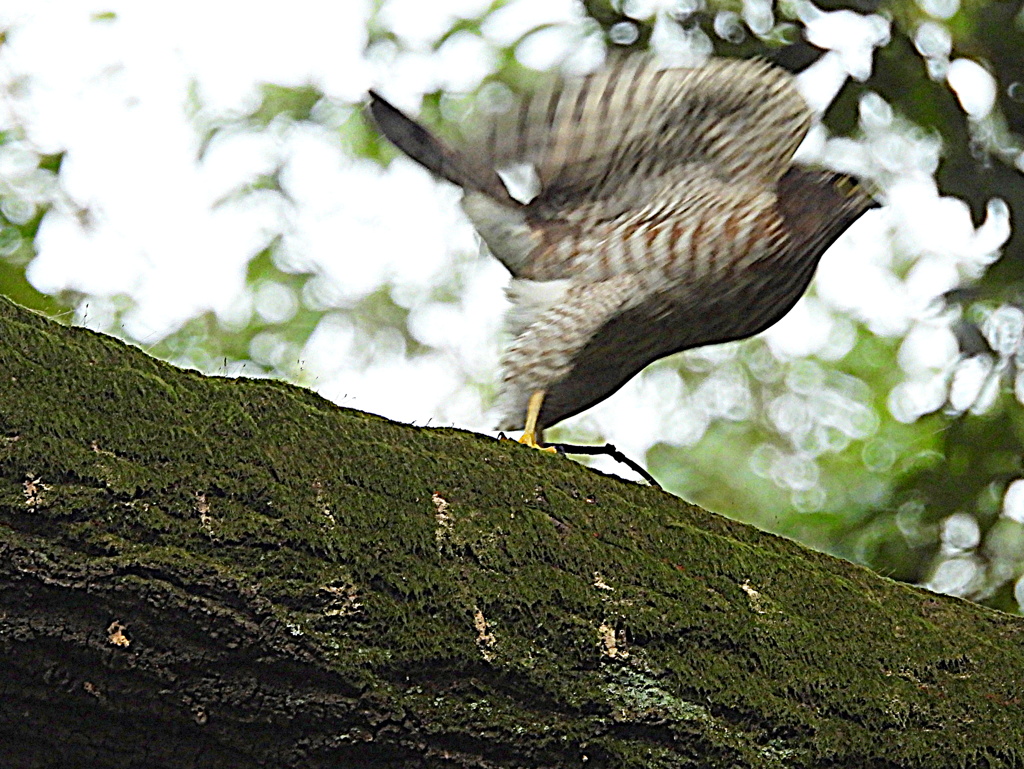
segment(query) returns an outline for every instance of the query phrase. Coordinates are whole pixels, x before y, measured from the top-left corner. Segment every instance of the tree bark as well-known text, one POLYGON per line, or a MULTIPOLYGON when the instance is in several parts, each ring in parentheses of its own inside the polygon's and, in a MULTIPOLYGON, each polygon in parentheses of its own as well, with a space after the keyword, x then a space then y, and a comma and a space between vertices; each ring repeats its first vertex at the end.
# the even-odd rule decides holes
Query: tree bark
POLYGON ((1024 621, 890 581, 858 567, 714 515, 663 493, 589 470, 566 459, 452 429, 417 429, 335 406, 312 393, 277 381, 216 379, 171 367, 109 337, 61 326, 0 299, 0 764, 12 767, 571 767, 1019 767, 1024 765, 1024 621))

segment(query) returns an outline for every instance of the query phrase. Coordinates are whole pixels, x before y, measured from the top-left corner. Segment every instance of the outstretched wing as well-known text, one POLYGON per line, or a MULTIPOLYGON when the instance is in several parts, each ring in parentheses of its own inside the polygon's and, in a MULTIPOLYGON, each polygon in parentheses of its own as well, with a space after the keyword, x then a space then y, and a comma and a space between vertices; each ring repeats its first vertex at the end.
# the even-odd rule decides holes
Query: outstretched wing
POLYGON ((553 80, 519 102, 515 109, 487 122, 467 153, 483 167, 500 168, 525 163, 534 164, 542 188, 533 207, 555 211, 587 201, 596 201, 622 195, 622 189, 690 165, 702 166, 724 182, 771 186, 782 177, 811 123, 812 113, 796 89, 792 75, 776 66, 757 60, 712 59, 699 68, 661 68, 649 54, 627 56, 601 72, 581 78, 553 80))

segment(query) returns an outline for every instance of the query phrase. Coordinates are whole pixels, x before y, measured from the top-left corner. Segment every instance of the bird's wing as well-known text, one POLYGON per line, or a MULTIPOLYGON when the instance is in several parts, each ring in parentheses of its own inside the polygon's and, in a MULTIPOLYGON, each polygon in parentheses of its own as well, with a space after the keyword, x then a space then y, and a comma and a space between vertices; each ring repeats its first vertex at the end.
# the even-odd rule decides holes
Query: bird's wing
POLYGON ((781 178, 811 123, 812 113, 796 89, 792 75, 764 61, 714 58, 699 68, 662 68, 648 54, 626 56, 598 73, 576 79, 554 79, 518 103, 512 110, 487 121, 469 150, 482 165, 499 168, 524 163, 534 164, 542 187, 538 202, 559 209, 562 200, 603 199, 631 178, 657 176, 678 165, 697 164, 711 167, 723 180, 770 184, 781 178))
POLYGON ((698 165, 681 166, 634 193, 619 191, 600 201, 580 202, 575 209, 563 209, 560 216, 534 219, 538 243, 522 272, 523 277, 539 280, 573 279, 591 283, 626 274, 640 275, 648 285, 698 280, 728 264, 737 268, 783 246, 787 234, 780 227, 774 191, 739 182, 727 183, 698 165))

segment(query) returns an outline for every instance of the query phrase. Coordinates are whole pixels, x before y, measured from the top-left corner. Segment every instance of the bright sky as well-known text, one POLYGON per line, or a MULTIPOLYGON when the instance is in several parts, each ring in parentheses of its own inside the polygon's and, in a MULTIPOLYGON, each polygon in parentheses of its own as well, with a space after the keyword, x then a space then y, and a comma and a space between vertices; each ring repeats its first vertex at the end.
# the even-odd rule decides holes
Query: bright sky
MULTIPOLYGON (((507 44, 542 22, 557 25, 528 39, 517 51, 524 62, 543 69, 571 57, 570 68, 585 69, 599 63, 603 51, 573 0, 518 0, 493 16, 481 36, 456 35, 435 54, 427 48, 457 17, 479 13, 488 0, 390 0, 381 14, 409 50, 363 56, 369 1, 295 0, 284 7, 186 0, 171 6, 127 0, 7 0, 0 10, 0 23, 13 29, 0 54, 0 80, 7 84, 0 120, 22 125, 36 149, 68 152, 61 178, 70 197, 96 214, 90 229, 69 214, 47 216, 28 277, 43 292, 70 287, 96 295, 80 320, 107 330, 110 312, 104 297, 127 292, 139 302, 124 330, 145 346, 209 307, 225 318, 246 318, 253 302, 241 292, 246 261, 287 218, 287 249, 321 272, 335 297, 357 299, 389 279, 412 310, 412 333, 439 351, 410 363, 393 338, 359 339, 341 315, 327 318, 303 354, 313 387, 338 402, 406 421, 488 429, 495 418, 475 390, 465 389, 459 367, 482 381, 496 381, 505 275, 494 260, 479 256, 479 243, 457 207, 458 193, 402 159, 385 171, 345 156, 333 131, 311 128, 231 136, 215 142, 203 163, 195 161, 199 136, 185 115, 193 82, 209 115, 243 111, 257 103, 259 83, 315 84, 334 99, 355 104, 372 85, 411 109, 425 89, 469 89, 488 72, 495 45, 507 44), (216 200, 284 160, 286 186, 298 205, 289 213, 270 200, 215 207, 216 200), (455 271, 467 286, 457 309, 426 300, 455 271), (351 350, 372 345, 371 365, 364 370, 349 363, 351 350), (28 87, 12 96, 11 81, 28 75, 28 87), (115 13, 114 20, 96 21, 93 15, 115 13)), ((878 334, 907 336, 900 360, 907 379, 889 398, 894 414, 909 421, 941 403, 940 375, 957 354, 947 316, 936 311, 935 298, 988 265, 1009 231, 1006 207, 994 202, 987 222, 975 231, 964 203, 938 195, 932 177, 941 149, 932 138, 901 122, 881 97, 870 96, 861 103, 862 140, 829 140, 821 129, 810 136, 803 154, 878 181, 889 205, 864 217, 824 257, 816 280, 816 297, 805 299, 767 335, 774 352, 784 358, 810 354, 840 358, 854 341, 850 317, 865 322, 878 334), (893 263, 913 266, 896 274, 893 263)), ((707 381, 707 392, 681 393, 677 379, 655 369, 576 421, 582 431, 602 435, 636 457, 659 439, 683 445, 698 441, 711 418, 741 418, 749 405, 744 384, 724 367, 707 381)), ((846 78, 869 75, 873 50, 888 40, 888 21, 847 12, 827 14, 801 3, 810 40, 831 52, 802 78, 811 105, 821 110, 846 78)), ((938 24, 919 43, 938 76, 946 76, 972 116, 988 111, 991 78, 973 61, 953 61, 938 24)), ((685 59, 706 44, 658 16, 654 41, 664 57, 685 59)), ((286 318, 294 298, 270 293, 257 299, 257 311, 286 318)), ((637 18, 654 16, 673 2, 635 0, 631 6, 637 18)), ((771 23, 770 3, 747 0, 751 23, 771 23)), ((734 348, 692 353, 696 360, 727 361, 734 348)), ((13 149, 0 159, 0 169, 19 161, 13 149)), ((273 357, 272 338, 256 354, 273 357)))

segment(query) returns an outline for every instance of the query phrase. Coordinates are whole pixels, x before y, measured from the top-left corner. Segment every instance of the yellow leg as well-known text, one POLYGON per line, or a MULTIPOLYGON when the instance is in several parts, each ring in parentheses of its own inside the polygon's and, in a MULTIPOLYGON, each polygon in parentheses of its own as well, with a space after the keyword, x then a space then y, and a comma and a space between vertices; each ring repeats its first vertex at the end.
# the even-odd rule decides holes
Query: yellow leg
POLYGON ((555 453, 556 449, 552 447, 542 447, 540 444, 543 439, 542 428, 538 428, 537 423, 539 415, 545 396, 545 390, 538 390, 533 393, 529 400, 524 431, 519 442, 527 446, 544 451, 555 453))

